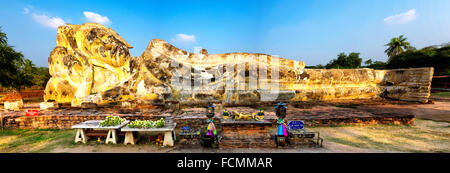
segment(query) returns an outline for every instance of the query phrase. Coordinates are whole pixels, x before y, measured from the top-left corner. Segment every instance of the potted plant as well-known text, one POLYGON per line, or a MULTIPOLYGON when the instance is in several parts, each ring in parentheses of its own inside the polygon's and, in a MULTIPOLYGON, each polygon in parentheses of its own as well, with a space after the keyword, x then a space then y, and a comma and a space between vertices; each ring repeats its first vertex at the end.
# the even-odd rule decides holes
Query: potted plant
POLYGON ((257 113, 257 116, 258 120, 263 120, 264 118, 264 113, 262 109, 257 113))
POLYGON ((225 110, 222 115, 222 118, 226 120, 226 118, 227 120, 229 116, 229 112, 225 110))

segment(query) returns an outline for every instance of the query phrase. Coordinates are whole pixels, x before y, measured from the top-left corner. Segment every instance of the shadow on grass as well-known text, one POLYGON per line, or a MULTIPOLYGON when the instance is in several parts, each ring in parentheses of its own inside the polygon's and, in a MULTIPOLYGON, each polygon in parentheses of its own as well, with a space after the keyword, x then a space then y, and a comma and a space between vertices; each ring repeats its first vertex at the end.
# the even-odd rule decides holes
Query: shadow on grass
POLYGON ((70 147, 73 143, 73 137, 75 136, 75 132, 72 130, 47 129, 38 129, 34 130, 20 129, 15 130, 0 130, 0 137, 14 137, 14 139, 8 142, 3 143, 0 147, 2 152, 48 152, 58 146, 70 147))
POLYGON ((431 135, 426 132, 415 129, 411 127, 394 125, 388 126, 377 126, 379 125, 370 127, 372 129, 363 134, 357 133, 353 130, 359 130, 355 129, 351 130, 347 128, 345 129, 340 129, 339 131, 349 136, 353 137, 353 139, 340 138, 332 137, 326 137, 326 140, 341 144, 359 148, 371 149, 375 149, 390 152, 413 152, 418 153, 425 152, 429 152, 432 150, 437 150, 433 152, 436 152, 441 150, 445 151, 445 148, 439 149, 433 149, 429 150, 425 149, 415 149, 401 143, 401 141, 408 140, 427 143, 431 145, 434 141, 427 138, 423 137, 423 135, 431 135), (374 139, 385 140, 388 142, 381 142, 374 139), (382 134, 389 133, 384 136, 375 135, 377 134, 384 135, 382 134), (398 131, 401 130, 401 132, 398 131))

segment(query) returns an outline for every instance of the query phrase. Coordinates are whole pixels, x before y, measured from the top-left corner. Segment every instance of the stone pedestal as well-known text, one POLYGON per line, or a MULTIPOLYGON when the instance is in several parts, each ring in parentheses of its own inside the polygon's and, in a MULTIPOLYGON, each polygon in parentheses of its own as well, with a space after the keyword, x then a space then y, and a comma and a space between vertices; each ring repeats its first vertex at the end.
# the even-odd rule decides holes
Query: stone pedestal
POLYGON ((130 109, 132 108, 132 104, 129 102, 122 102, 121 104, 121 108, 130 109))
POLYGON ((218 145, 222 148, 247 148, 276 147, 275 141, 271 137, 269 130, 272 126, 272 123, 268 121, 242 121, 226 120, 221 123, 222 127, 222 139, 218 145))
POLYGON ((20 100, 16 101, 5 101, 4 104, 4 109, 7 110, 18 111, 23 108, 23 100, 20 100))

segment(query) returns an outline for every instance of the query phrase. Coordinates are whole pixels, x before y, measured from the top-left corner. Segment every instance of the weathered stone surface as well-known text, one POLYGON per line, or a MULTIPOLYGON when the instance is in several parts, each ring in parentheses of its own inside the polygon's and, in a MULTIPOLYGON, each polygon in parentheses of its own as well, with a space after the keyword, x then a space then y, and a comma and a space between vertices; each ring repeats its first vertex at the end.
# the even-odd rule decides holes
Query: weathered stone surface
POLYGON ((111 29, 99 24, 89 23, 81 25, 71 25, 59 26, 57 34, 57 45, 51 53, 48 60, 49 64, 49 71, 52 77, 47 84, 44 99, 46 100, 53 100, 63 103, 71 103, 74 105, 80 105, 84 98, 94 93, 99 93, 117 86, 129 77, 129 63, 131 58, 128 48, 132 47, 115 32, 111 29))
POLYGON ((382 70, 378 71, 384 75, 380 86, 381 93, 379 94, 383 97, 392 98, 401 100, 412 101, 417 101, 425 103, 427 102, 430 95, 432 76, 433 78, 433 68, 413 68, 409 69, 382 70))
POLYGON ((8 110, 17 111, 18 111, 23 108, 23 100, 18 100, 16 101, 5 101, 4 104, 4 109, 8 110))
POLYGON ((113 30, 98 24, 88 23, 82 25, 66 25, 58 28, 57 43, 49 58, 49 69, 52 76, 47 85, 44 100, 53 100, 60 103, 70 103, 74 106, 79 106, 85 102, 100 104, 112 102, 134 100, 138 104, 166 103, 164 101, 178 101, 182 104, 199 104, 211 101, 220 101, 229 105, 257 104, 261 102, 274 101, 296 101, 374 98, 382 97, 414 101, 424 101, 428 100, 433 68, 386 70, 360 69, 304 69, 305 63, 263 54, 249 53, 208 54, 206 49, 198 53, 192 53, 179 49, 160 39, 152 39, 147 48, 140 57, 131 57, 128 49, 132 47, 113 30), (254 81, 254 85, 248 85, 254 81))
POLYGON ((125 102, 127 101, 123 102, 122 101, 121 107, 124 108, 131 109, 132 108, 132 104, 129 102, 125 102))

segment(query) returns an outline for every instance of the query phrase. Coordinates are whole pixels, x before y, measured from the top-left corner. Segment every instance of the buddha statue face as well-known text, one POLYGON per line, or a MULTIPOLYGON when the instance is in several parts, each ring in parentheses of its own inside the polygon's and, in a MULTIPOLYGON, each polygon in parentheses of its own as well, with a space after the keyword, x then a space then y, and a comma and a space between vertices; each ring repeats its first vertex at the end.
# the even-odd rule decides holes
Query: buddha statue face
POLYGON ((57 45, 49 56, 49 68, 52 79, 48 82, 46 92, 45 100, 57 100, 60 102, 72 102, 72 106, 81 104, 83 98, 93 93, 99 93, 117 86, 120 82, 129 77, 129 63, 131 56, 128 49, 132 47, 113 30, 98 24, 89 23, 81 25, 66 25, 58 28, 57 41, 57 45))
POLYGON ((44 99, 65 103, 70 103, 74 106, 80 106, 83 102, 100 104, 128 100, 133 100, 145 103, 160 102, 164 100, 176 100, 188 103, 194 101, 204 102, 211 100, 224 100, 230 103, 246 102, 253 103, 258 100, 267 101, 266 96, 276 99, 275 94, 264 92, 259 93, 256 89, 260 88, 268 90, 262 83, 271 82, 270 90, 277 90, 279 85, 273 85, 281 82, 286 89, 292 89, 292 85, 297 81, 296 74, 291 72, 304 68, 304 63, 263 54, 242 53, 208 54, 206 50, 202 50, 201 53, 190 53, 182 50, 160 39, 153 39, 140 57, 132 57, 128 49, 132 47, 114 31, 99 24, 91 23, 86 23, 81 25, 66 25, 58 27, 57 44, 50 55, 49 60, 50 73, 52 77, 47 84, 44 99), (259 84, 250 86, 250 79, 260 80, 259 84), (237 80, 241 85, 236 85, 226 81, 237 80), (257 74, 256 67, 265 74, 257 74), (244 89, 252 92, 241 93, 244 89), (281 75, 275 75, 279 70, 281 75), (279 80, 279 76, 284 80, 279 80))
POLYGON ((83 51, 87 54, 94 55, 90 57, 96 61, 91 62, 95 65, 106 66, 121 67, 125 65, 129 60, 131 56, 128 49, 132 47, 113 31, 112 32, 105 28, 85 28, 87 29, 81 30, 80 34, 76 33, 82 38, 79 43, 82 47, 81 51, 83 51))

